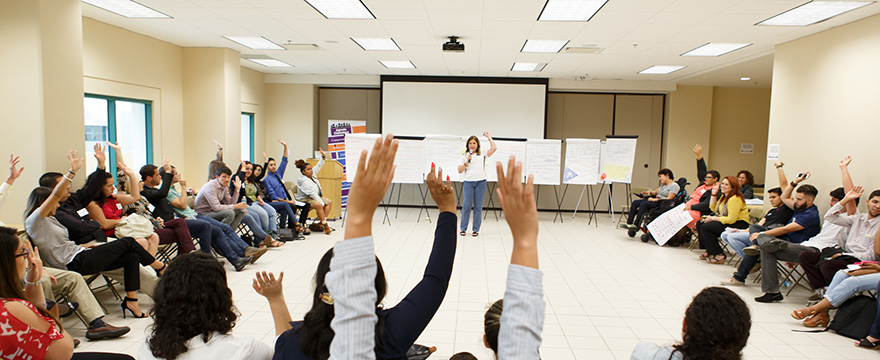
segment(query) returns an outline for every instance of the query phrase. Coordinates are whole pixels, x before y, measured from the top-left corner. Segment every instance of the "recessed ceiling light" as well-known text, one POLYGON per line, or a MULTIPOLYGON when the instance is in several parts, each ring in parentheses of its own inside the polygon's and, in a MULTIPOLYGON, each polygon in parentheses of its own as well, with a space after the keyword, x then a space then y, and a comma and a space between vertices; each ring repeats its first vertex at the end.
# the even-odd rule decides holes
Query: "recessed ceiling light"
POLYGON ((512 67, 510 71, 522 71, 527 72, 542 71, 546 64, 547 63, 527 63, 515 62, 512 67))
POLYGON ((538 18, 539 21, 588 21, 603 7, 607 0, 547 0, 543 9, 538 18))
POLYGON ((740 80, 743 81, 748 81, 752 79, 749 77, 741 77, 740 80))
POLYGON ((350 38, 355 42, 363 49, 369 51, 400 51, 400 49, 394 40, 390 38, 350 38))
POLYGON ((225 38, 232 41, 251 49, 260 50, 285 50, 285 48, 263 37, 259 36, 222 36, 225 38))
POLYGON ((245 58, 245 59, 259 64, 268 67, 292 67, 292 65, 286 63, 276 59, 270 58, 245 58))
POLYGON ((375 19, 375 17, 367 7, 359 0, 304 0, 325 17, 329 19, 375 19))
POLYGON ((778 26, 805 26, 820 22, 841 14, 873 3, 875 1, 811 1, 758 23, 757 25, 778 26))
POLYGON ((671 73, 685 68, 685 66, 674 66, 656 65, 641 71, 637 74, 646 74, 663 75, 671 73))
POLYGON ((84 2, 89 4, 128 18, 172 18, 170 16, 148 7, 133 1, 127 0, 81 0, 84 2))
POLYGON ((751 43, 708 43, 701 46, 680 55, 682 56, 694 56, 717 57, 751 45, 751 43))
POLYGON ((527 39, 520 52, 529 53, 558 53, 564 46, 568 44, 569 40, 537 40, 527 39))
POLYGON ((415 66, 410 62, 412 61, 396 61, 380 60, 380 64, 381 62, 386 68, 393 69, 415 69, 415 66))

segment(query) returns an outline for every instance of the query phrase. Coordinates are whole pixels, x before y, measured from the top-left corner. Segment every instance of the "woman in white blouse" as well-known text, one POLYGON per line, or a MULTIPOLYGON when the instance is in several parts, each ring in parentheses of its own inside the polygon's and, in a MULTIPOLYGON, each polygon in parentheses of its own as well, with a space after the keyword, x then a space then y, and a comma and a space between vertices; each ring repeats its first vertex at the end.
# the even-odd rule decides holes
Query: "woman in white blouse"
POLYGON ((491 156, 496 152, 497 148, 492 138, 488 132, 484 132, 483 136, 487 137, 490 144, 490 148, 485 155, 481 151, 479 139, 474 135, 470 136, 467 141, 465 152, 461 159, 461 163, 458 167, 458 172, 463 175, 463 189, 462 212, 460 227, 460 235, 465 237, 472 207, 473 209, 473 215, 472 236, 478 236, 482 218, 481 214, 487 185, 486 176, 486 158, 491 156))
POLYGON ((332 231, 326 222, 326 218, 332 208, 332 204, 331 200, 323 196, 321 185, 316 175, 320 171, 324 164, 326 159, 326 155, 323 150, 319 147, 322 158, 314 167, 301 159, 295 162, 296 167, 299 168, 303 176, 297 179, 297 190, 296 199, 310 204, 312 209, 314 209, 320 222, 324 229, 325 233, 329 235, 332 231))

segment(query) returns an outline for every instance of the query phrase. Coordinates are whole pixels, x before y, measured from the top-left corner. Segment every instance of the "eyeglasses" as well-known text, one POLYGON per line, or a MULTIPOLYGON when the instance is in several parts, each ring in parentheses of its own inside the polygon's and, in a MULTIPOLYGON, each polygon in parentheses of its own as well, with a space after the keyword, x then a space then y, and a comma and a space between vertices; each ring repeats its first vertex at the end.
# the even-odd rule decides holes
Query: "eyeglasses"
POLYGON ((22 257, 27 257, 29 254, 29 250, 25 248, 22 253, 18 254, 15 255, 15 258, 22 257))

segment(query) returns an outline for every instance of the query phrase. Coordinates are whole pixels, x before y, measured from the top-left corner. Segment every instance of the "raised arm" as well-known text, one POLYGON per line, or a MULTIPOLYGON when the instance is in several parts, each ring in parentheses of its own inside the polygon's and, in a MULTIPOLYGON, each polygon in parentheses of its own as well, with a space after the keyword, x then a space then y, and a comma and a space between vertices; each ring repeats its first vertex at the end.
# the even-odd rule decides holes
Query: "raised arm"
POLYGON ((117 162, 117 167, 125 173, 128 179, 128 186, 129 192, 128 194, 122 193, 117 193, 116 198, 119 203, 123 206, 127 206, 136 202, 140 199, 140 193, 138 190, 139 187, 138 182, 136 175, 132 169, 122 162, 117 162))
POLYGON ((784 163, 780 161, 775 161, 774 165, 777 171, 777 174, 779 185, 783 190, 784 191, 789 185, 789 183, 786 177, 783 167, 784 167, 784 163))
POLYGON ((53 210, 55 210, 61 198, 68 194, 69 192, 70 183, 78 170, 82 167, 83 159, 78 157, 76 150, 70 150, 67 155, 70 165, 70 167, 67 174, 63 175, 53 190, 52 194, 43 202, 37 211, 39 211, 41 217, 45 218, 51 214, 53 210))
POLYGON ((277 140, 283 147, 283 153, 282 157, 286 159, 289 155, 288 146, 286 142, 279 138, 277 140))
MULTIPOLYGON (((216 139, 212 139, 212 140, 215 144, 217 148, 216 155, 216 160, 223 161, 223 147, 216 139)), ((211 175, 210 173, 209 176, 211 175)))
POLYGON ((490 148, 487 152, 485 157, 490 157, 496 152, 497 148, 497 147, 493 139, 488 132, 484 132, 483 135, 488 138, 488 140, 490 144, 490 148))
MULTIPOLYGON (((852 160, 851 156, 846 156, 842 161, 841 159, 839 166, 841 171, 843 187, 845 192, 848 192, 854 188, 853 182, 849 172, 848 167, 852 160)), ((847 214, 851 215, 855 214, 857 209, 857 205, 855 201, 847 203, 846 208, 847 214)))
POLYGON ((20 163, 20 158, 14 155, 10 155, 9 166, 9 175, 5 183, 0 184, 0 208, 2 208, 5 203, 7 196, 9 188, 13 185, 15 181, 21 174, 24 168, 23 167, 19 168, 16 166, 20 163))
POLYGON ((797 185, 805 180, 810 174, 810 172, 805 172, 800 176, 790 183, 785 189, 782 194, 781 199, 785 205, 792 209, 795 209, 795 200, 791 196, 793 192, 797 185))
POLYGON ((94 156, 97 161, 97 169, 102 170, 106 170, 106 153, 100 143, 96 143, 94 146, 94 156))
POLYGON ((693 151, 696 157, 697 169, 697 175, 699 180, 699 184, 702 185, 705 181, 705 177, 708 173, 708 169, 703 157, 702 150, 702 146, 699 144, 695 144, 693 151))

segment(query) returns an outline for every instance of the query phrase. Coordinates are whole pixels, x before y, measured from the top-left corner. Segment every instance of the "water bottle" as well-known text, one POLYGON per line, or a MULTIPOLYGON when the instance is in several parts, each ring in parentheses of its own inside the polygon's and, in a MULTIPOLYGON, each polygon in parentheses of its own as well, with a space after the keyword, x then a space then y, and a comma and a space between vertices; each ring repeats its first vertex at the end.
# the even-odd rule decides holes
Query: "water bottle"
POLYGON ((791 286, 792 285, 790 281, 787 280, 783 282, 781 286, 784 289, 789 289, 791 286))

